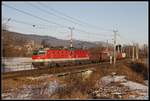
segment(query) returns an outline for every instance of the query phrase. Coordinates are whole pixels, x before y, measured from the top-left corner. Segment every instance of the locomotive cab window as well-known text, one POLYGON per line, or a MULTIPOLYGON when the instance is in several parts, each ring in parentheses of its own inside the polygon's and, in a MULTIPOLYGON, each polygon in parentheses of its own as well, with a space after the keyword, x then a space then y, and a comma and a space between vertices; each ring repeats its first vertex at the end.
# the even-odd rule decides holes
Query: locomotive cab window
POLYGON ((39 54, 38 53, 37 49, 36 51, 35 49, 32 54, 35 55, 39 54))
POLYGON ((38 54, 45 54, 45 51, 39 51, 38 54))

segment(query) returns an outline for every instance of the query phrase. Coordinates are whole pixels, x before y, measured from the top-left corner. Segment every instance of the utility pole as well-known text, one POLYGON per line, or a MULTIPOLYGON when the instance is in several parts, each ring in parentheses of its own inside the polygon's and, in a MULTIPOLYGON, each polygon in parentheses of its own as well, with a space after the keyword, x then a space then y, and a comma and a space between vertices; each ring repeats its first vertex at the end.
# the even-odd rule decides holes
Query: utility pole
POLYGON ((107 41, 107 52, 108 50, 108 39, 107 41))
POLYGON ((133 46, 132 49, 133 47, 132 57, 132 61, 134 61, 134 57, 135 59, 134 54, 134 44, 133 42, 133 46))
POLYGON ((130 46, 128 48, 129 52, 128 55, 130 59, 130 46))
POLYGON ((74 27, 69 27, 69 28, 71 31, 70 44, 71 49, 73 47, 73 43, 72 45, 73 42, 73 38, 72 40, 73 33, 72 32, 74 29, 74 27))
POLYGON ((138 60, 139 56, 138 57, 139 49, 138 42, 136 45, 136 60, 138 60))
POLYGON ((117 45, 117 51, 119 54, 120 49, 120 45, 117 45))
POLYGON ((122 52, 120 53, 124 52, 123 44, 122 47, 120 43, 120 48, 119 52, 122 52))
POLYGON ((116 38, 117 30, 112 31, 114 32, 114 66, 116 62, 116 38))

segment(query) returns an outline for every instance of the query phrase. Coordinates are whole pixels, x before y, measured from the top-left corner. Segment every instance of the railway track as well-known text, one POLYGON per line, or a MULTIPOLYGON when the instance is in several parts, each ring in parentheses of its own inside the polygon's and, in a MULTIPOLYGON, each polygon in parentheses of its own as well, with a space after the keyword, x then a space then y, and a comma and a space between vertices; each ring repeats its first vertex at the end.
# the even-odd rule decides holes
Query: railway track
MULTIPOLYGON (((110 65, 109 62, 103 62, 101 63, 87 64, 83 65, 73 66, 60 67, 46 68, 35 69, 29 70, 14 71, 12 72, 2 73, 2 79, 7 79, 19 77, 34 76, 38 76, 42 74, 54 74, 67 72, 71 72, 81 70, 93 68, 97 67, 101 67, 105 66, 110 65)), ((131 62, 128 60, 121 60, 116 63, 118 64, 124 62, 131 62)))

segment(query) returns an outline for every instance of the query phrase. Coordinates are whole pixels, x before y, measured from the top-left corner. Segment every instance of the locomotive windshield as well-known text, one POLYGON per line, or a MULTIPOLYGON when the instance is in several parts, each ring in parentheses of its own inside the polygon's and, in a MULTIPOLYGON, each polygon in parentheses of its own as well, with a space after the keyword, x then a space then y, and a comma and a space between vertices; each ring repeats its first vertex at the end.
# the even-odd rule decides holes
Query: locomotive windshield
POLYGON ((38 54, 45 54, 45 51, 40 51, 42 50, 38 51, 38 54))
POLYGON ((38 53, 37 49, 36 51, 35 49, 32 54, 35 55, 39 54, 38 53))
POLYGON ((45 54, 45 51, 41 50, 34 50, 33 53, 33 55, 45 54))

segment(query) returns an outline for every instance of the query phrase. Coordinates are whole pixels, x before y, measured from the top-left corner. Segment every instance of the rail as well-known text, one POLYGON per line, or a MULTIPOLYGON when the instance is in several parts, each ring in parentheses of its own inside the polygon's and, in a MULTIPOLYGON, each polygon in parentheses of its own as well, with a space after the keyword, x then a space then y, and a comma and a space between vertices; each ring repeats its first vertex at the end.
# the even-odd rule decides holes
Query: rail
MULTIPOLYGON (((18 77, 33 76, 38 76, 42 74, 55 74, 59 73, 70 72, 78 70, 93 68, 97 67, 110 65, 110 63, 108 62, 104 62, 102 63, 86 64, 86 65, 70 66, 62 67, 58 68, 60 67, 46 68, 35 69, 29 70, 25 70, 17 71, 2 73, 2 79, 5 79, 18 77)), ((118 61, 117 64, 120 63, 127 61, 125 62, 131 62, 127 60, 121 60, 123 61, 118 61)))

